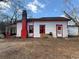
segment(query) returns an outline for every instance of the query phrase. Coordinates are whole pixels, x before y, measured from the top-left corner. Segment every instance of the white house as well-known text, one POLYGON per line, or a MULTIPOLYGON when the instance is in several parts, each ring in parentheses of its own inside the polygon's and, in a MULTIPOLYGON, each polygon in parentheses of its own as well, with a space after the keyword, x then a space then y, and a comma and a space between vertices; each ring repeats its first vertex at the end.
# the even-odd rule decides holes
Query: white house
POLYGON ((68 35, 71 36, 79 36, 79 25, 76 25, 72 20, 68 22, 68 35))
MULTIPOLYGON (((51 32, 53 35, 53 37, 68 37, 68 27, 67 27, 69 19, 62 17, 46 17, 42 18, 38 18, 36 19, 37 18, 26 19, 27 21, 27 25, 28 37, 40 37, 42 33, 43 34, 49 34, 51 32)), ((17 28, 16 26, 17 30, 16 37, 21 37, 22 23, 22 21, 18 21, 17 24, 17 28)))
POLYGON ((22 14, 22 20, 18 20, 16 24, 14 24, 15 26, 10 25, 10 27, 9 31, 5 32, 7 33, 14 34, 15 32, 16 36, 16 37, 20 37, 24 38, 31 37, 40 37, 47 34, 52 34, 53 37, 68 37, 68 22, 70 19, 63 17, 49 17, 35 18, 31 18, 27 19, 27 15, 25 9, 22 14))

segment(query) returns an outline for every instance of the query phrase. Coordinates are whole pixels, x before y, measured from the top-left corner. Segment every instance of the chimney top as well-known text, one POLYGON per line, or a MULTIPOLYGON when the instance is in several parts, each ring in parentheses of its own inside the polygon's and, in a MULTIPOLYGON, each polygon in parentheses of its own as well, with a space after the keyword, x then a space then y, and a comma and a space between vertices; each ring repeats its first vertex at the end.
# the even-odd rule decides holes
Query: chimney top
POLYGON ((23 10, 22 14, 23 18, 24 16, 27 17, 27 13, 26 10, 23 10))

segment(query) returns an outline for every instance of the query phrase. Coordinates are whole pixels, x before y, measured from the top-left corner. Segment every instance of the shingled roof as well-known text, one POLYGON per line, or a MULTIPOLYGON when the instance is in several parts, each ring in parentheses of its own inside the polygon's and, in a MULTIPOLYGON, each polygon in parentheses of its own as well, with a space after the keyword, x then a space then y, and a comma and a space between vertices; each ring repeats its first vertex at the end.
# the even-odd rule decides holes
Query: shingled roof
MULTIPOLYGON (((35 21, 70 21, 70 19, 63 17, 44 17, 40 18, 31 18, 27 19, 28 22, 35 21)), ((18 20, 17 22, 22 22, 22 20, 18 20)))

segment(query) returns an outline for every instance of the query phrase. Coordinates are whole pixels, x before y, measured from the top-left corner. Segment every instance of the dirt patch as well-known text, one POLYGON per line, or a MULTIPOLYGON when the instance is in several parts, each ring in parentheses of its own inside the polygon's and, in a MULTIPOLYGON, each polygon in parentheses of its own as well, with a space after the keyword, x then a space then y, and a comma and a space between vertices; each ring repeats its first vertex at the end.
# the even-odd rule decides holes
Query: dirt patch
POLYGON ((79 40, 68 40, 70 39, 66 40, 64 38, 60 39, 50 39, 44 38, 46 39, 42 38, 44 39, 31 39, 30 41, 30 39, 23 42, 24 41, 15 41, 11 42, 13 41, 9 42, 5 42, 1 43, 0 41, 0 59, 79 59, 79 40))

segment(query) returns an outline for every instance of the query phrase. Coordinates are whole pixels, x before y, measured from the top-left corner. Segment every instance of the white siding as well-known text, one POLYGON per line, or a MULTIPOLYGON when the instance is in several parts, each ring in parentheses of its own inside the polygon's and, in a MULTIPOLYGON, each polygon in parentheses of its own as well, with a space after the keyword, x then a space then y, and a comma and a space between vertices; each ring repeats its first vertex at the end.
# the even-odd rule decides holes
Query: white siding
MULTIPOLYGON (((56 37, 56 24, 62 24, 63 26, 63 37, 68 37, 68 30, 67 25, 67 21, 59 21, 61 22, 57 21, 52 21, 54 22, 40 22, 28 23, 28 26, 33 24, 34 26, 34 37, 40 37, 40 35, 39 31, 40 33, 39 29, 40 31, 39 26, 41 25, 45 25, 45 33, 47 34, 51 32, 53 33, 53 37, 56 37)), ((21 35, 22 23, 20 22, 21 23, 17 23, 17 35, 15 36, 20 37, 21 37, 21 35)), ((29 32, 28 35, 30 35, 29 32)), ((29 30, 29 29, 28 28, 28 30, 29 30)))
POLYGON ((68 27, 68 34, 71 36, 77 36, 78 34, 78 27, 68 27))
POLYGON ((68 25, 75 25, 74 21, 70 20, 72 21, 68 21, 68 25))
POLYGON ((51 32, 53 33, 53 37, 56 37, 56 24, 62 24, 63 26, 63 37, 68 37, 68 34, 67 23, 66 21, 60 22, 62 21, 58 22, 54 21, 55 22, 34 22, 34 37, 40 37, 39 28, 40 25, 45 25, 45 33, 47 34, 51 32))
POLYGON ((17 33, 16 37, 21 37, 21 34, 22 24, 23 23, 19 22, 17 24, 17 31, 16 35, 17 33))

